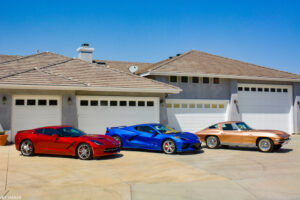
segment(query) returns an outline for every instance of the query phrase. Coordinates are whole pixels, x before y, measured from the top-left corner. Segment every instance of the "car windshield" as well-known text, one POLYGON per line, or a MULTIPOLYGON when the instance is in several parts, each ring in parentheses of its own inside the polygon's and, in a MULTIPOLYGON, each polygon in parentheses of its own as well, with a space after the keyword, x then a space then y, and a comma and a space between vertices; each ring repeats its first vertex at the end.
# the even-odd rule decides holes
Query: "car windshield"
POLYGON ((239 129, 242 130, 252 130, 252 128, 245 123, 243 122, 237 122, 236 124, 239 129))
POLYGON ((70 127, 65 127, 57 129, 60 133, 62 137, 77 137, 81 136, 86 135, 86 133, 80 130, 70 127))
POLYGON ((170 127, 161 125, 155 125, 154 127, 163 134, 167 134, 177 132, 179 132, 174 129, 170 127))

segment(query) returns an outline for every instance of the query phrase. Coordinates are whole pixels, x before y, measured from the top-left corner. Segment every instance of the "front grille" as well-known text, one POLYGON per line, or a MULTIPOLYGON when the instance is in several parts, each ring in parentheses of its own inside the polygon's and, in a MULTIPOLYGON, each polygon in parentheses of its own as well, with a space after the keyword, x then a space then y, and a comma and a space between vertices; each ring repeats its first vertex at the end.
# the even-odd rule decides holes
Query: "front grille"
POLYGON ((103 151, 106 153, 110 153, 117 152, 119 151, 119 148, 107 148, 103 151))
POLYGON ((201 147, 201 143, 196 143, 192 145, 192 148, 196 149, 200 149, 201 147))
POLYGON ((188 148, 190 144, 186 143, 182 145, 182 149, 187 149, 188 148))

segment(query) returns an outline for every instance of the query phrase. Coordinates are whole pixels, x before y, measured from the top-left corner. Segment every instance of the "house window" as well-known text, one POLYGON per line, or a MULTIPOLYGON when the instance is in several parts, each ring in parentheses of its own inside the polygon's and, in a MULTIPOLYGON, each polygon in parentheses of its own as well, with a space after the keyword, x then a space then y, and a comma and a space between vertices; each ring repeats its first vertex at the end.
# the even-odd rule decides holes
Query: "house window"
POLYGON ((218 78, 213 78, 213 83, 215 84, 219 84, 220 83, 220 79, 218 78))
POLYGON ((192 83, 199 83, 199 77, 192 77, 192 83))
MULTIPOLYGON (((80 102, 80 106, 88 106, 88 101, 86 100, 81 100, 80 102)), ((49 104, 50 104, 50 103, 49 102, 49 104)))
POLYGON ((98 101, 96 100, 91 100, 90 103, 91 106, 98 106, 98 101))
POLYGON ((15 104, 16 105, 24 105, 25 103, 24 99, 16 99, 15 104))
POLYGON ((117 106, 118 104, 118 102, 116 101, 110 101, 110 106, 117 106))
POLYGON ((47 104, 47 100, 43 100, 42 99, 38 100, 38 105, 41 106, 46 106, 47 104))
POLYGON ((127 101, 120 101, 120 106, 127 106, 127 101))
POLYGON ((186 76, 182 76, 181 78, 181 82, 184 83, 188 83, 188 77, 186 76))
POLYGON ((209 78, 207 77, 203 77, 203 83, 205 84, 209 84, 209 78))
POLYGON ((49 100, 49 105, 52 106, 57 106, 58 102, 57 100, 49 100))
POLYGON ((154 101, 147 101, 147 106, 149 107, 153 107, 154 105, 154 101))
POLYGON ((27 102, 28 107, 29 106, 33 106, 36 105, 36 100, 32 99, 28 99, 27 102))
POLYGON ((145 106, 145 101, 138 101, 138 106, 141 107, 145 106))
POLYGON ((170 76, 170 82, 177 82, 177 76, 170 76))
POLYGON ((133 107, 136 106, 136 101, 129 101, 129 106, 133 107))
POLYGON ((101 100, 100 103, 101 106, 108 106, 108 101, 104 100, 101 100))

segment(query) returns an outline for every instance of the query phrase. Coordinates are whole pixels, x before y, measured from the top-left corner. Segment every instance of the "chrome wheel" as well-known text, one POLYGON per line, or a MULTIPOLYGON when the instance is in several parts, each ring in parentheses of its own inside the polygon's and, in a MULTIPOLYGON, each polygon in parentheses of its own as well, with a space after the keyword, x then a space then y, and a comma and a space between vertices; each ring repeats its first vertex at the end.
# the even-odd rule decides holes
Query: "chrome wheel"
POLYGON ((87 160, 90 159, 92 154, 90 146, 88 144, 84 143, 85 144, 82 144, 78 147, 77 152, 78 157, 83 160, 87 160))
POLYGON ((215 136, 209 136, 206 140, 206 144, 208 148, 215 148, 219 145, 219 141, 217 137, 215 136))
POLYGON ((166 140, 163 144, 163 151, 167 154, 171 154, 175 153, 176 149, 176 145, 175 145, 174 141, 170 140, 166 140))
POLYGON ((264 152, 268 152, 272 150, 273 148, 273 144, 271 140, 266 138, 264 139, 259 140, 258 147, 260 151, 264 152))
POLYGON ((22 142, 20 150, 21 150, 22 155, 27 156, 29 156, 33 154, 34 148, 32 142, 30 140, 26 140, 22 142))

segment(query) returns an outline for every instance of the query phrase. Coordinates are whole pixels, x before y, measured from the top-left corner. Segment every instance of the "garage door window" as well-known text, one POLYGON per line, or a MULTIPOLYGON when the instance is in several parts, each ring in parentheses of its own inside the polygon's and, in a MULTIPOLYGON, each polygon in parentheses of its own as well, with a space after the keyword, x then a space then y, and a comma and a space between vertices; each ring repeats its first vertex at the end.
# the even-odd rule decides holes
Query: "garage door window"
POLYGON ((36 100, 32 99, 28 99, 27 102, 28 107, 29 106, 33 106, 36 105, 36 100))
POLYGON ((281 88, 277 88, 277 92, 282 92, 282 89, 281 88))
POLYGON ((141 107, 145 106, 145 101, 138 101, 138 106, 141 107))
POLYGON ((129 101, 129 106, 133 107, 136 106, 136 101, 129 101))
POLYGON ((269 92, 269 88, 264 88, 264 92, 269 92))
POLYGON ((110 106, 117 106, 118 105, 117 101, 110 101, 110 106))
POLYGON ((102 100, 101 102, 100 100, 100 105, 103 106, 108 106, 108 101, 102 100))
MULTIPOLYGON (((88 101, 86 100, 81 100, 80 103, 81 106, 88 106, 88 101)), ((50 101, 49 102, 50 104, 50 101)))
POLYGON ((98 106, 98 101, 96 100, 91 100, 90 103, 91 106, 98 106))
POLYGON ((16 99, 15 104, 15 105, 20 106, 25 104, 25 100, 23 99, 16 99))
POLYGON ((42 99, 38 100, 38 105, 41 106, 46 106, 47 104, 47 100, 43 100, 42 99))
POLYGON ((271 92, 275 92, 276 91, 275 88, 271 88, 271 92))
POLYGON ((120 106, 127 106, 127 101, 120 101, 120 106))
POLYGON ((52 106, 57 106, 58 105, 58 101, 56 100, 49 100, 49 105, 52 106))
POLYGON ((288 89, 283 89, 283 92, 288 92, 288 89))
POLYGON ((147 106, 149 107, 153 107, 154 105, 154 101, 147 101, 147 106))

